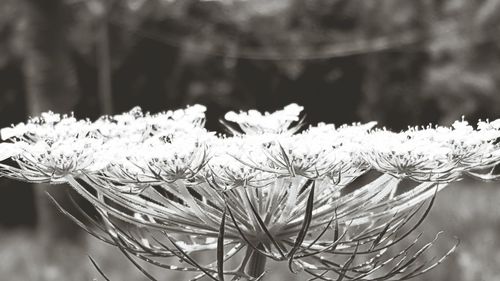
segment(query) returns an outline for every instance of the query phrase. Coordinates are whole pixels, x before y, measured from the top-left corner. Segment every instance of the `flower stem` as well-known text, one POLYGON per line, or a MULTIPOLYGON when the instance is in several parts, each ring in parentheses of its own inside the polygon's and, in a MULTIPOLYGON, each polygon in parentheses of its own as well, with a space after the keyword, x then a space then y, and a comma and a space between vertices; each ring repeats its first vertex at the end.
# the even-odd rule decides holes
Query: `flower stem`
MULTIPOLYGON (((252 250, 252 252, 249 260, 247 265, 247 269, 246 270, 248 275, 252 277, 257 278, 261 276, 264 272, 265 270, 266 260, 266 256, 262 255, 262 254, 255 250, 252 250)), ((262 248, 261 244, 260 246, 259 244, 258 249, 262 248)))

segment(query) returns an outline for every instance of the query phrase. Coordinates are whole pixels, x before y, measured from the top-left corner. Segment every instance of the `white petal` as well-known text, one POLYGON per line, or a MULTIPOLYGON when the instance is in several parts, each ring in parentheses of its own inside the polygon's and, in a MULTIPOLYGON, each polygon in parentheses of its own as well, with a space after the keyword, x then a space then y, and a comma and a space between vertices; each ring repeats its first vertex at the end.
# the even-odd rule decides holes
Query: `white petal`
POLYGON ((0 135, 2 140, 6 140, 11 138, 14 137, 19 136, 24 134, 26 130, 26 126, 24 124, 20 124, 14 127, 7 127, 0 129, 0 135))
POLYGON ((11 157, 18 155, 22 151, 18 145, 11 143, 0 143, 0 161, 2 161, 11 157))

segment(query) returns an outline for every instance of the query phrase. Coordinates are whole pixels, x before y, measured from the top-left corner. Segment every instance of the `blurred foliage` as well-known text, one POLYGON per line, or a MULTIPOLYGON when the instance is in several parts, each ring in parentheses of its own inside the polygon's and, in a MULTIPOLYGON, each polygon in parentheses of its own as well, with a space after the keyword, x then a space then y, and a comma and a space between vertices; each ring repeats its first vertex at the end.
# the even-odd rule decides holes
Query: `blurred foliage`
MULTIPOLYGON (((98 117, 98 96, 96 72, 99 64, 96 59, 97 31, 103 23, 110 26, 113 95, 116 111, 125 110, 137 104, 154 111, 179 106, 186 103, 202 102, 211 106, 210 115, 216 116, 226 109, 256 107, 263 109, 272 109, 291 101, 301 102, 318 112, 310 117, 310 121, 346 122, 362 119, 375 119, 388 126, 400 128, 410 124, 424 124, 431 121, 449 122, 463 114, 471 118, 498 117, 500 110, 500 96, 496 92, 500 80, 498 27, 500 22, 500 1, 432 0, 407 1, 393 0, 364 1, 360 0, 254 0, 250 1, 148 0, 107 1, 103 0, 65 0, 72 11, 72 21, 68 26, 82 99, 75 110, 82 115, 98 117)), ((0 3, 0 73, 14 64, 19 72, 25 43, 20 40, 24 24, 23 1, 5 0, 0 3)), ((8 86, 2 84, 0 90, 1 100, 9 99, 8 86)), ((216 120, 208 125, 216 127, 216 120)))

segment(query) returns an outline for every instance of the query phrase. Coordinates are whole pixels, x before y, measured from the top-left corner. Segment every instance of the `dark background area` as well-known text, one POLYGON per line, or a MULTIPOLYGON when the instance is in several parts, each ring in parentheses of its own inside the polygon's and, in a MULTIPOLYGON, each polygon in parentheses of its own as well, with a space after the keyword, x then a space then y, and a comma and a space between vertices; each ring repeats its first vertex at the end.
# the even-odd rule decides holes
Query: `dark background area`
MULTIPOLYGON (((424 125, 430 122, 448 125, 463 115, 473 122, 480 118, 500 118, 500 0, 467 1, 463 0, 257 0, 238 1, 156 0, 1 0, 0 5, 0 127, 20 122, 43 111, 74 112, 76 116, 94 119, 103 114, 120 113, 138 105, 146 111, 156 112, 196 103, 207 105, 207 128, 221 132, 219 120, 226 111, 253 108, 272 111, 292 102, 304 105, 308 123, 326 122, 338 124, 378 120, 379 125, 399 130, 411 125, 424 125)), ((0 178, 0 224, 4 230, 0 233, 0 280, 89 280, 97 275, 85 257, 87 252, 106 260, 105 264, 120 277, 119 268, 127 265, 123 260, 115 263, 108 253, 74 231, 54 231, 63 228, 65 217, 54 213, 42 194, 26 184, 0 178), (67 237, 76 247, 60 246, 67 237), (77 270, 70 270, 71 262, 78 263, 77 270), (73 257, 62 261, 62 256, 73 257)), ((500 193, 497 186, 466 181, 445 190, 424 231, 447 230, 465 241, 462 251, 428 280, 500 280, 500 271, 494 267, 500 265, 500 216, 498 208, 500 193)), ((141 276, 129 269, 126 276, 141 276)))

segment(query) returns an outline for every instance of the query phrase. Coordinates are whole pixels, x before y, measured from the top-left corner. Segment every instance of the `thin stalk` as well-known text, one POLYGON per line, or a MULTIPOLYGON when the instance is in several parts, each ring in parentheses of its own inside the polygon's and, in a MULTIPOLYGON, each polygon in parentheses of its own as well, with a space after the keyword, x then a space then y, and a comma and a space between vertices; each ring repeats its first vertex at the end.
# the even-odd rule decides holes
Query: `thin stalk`
MULTIPOLYGON (((250 257, 247 266, 246 270, 248 275, 255 278, 259 278, 264 272, 267 258, 263 255, 257 251, 253 250, 255 249, 248 248, 249 251, 251 251, 250 257)), ((260 245, 259 243, 258 248, 264 250, 264 248, 261 243, 260 245)))

